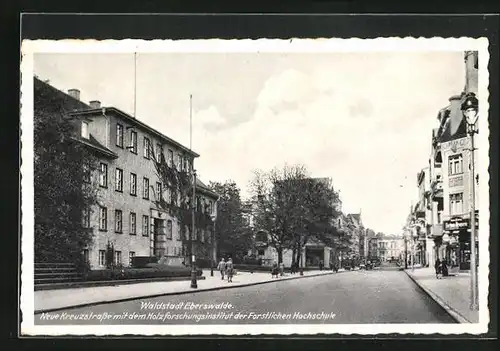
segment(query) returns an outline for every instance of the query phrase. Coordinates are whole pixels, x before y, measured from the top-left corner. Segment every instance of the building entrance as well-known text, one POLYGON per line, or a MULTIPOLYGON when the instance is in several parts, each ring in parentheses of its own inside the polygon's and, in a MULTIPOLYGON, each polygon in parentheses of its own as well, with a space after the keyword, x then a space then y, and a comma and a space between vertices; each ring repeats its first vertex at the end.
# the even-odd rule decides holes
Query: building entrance
POLYGON ((166 247, 166 235, 165 220, 155 218, 153 228, 153 255, 158 258, 164 257, 165 253, 166 247))

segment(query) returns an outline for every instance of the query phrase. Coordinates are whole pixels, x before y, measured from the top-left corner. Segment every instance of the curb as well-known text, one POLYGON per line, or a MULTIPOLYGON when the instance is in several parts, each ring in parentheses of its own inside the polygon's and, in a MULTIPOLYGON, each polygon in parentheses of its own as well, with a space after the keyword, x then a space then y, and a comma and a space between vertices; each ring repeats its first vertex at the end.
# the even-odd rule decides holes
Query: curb
POLYGON ((162 293, 118 299, 114 300, 100 301, 81 304, 63 307, 54 308, 37 310, 33 311, 35 315, 44 313, 61 311, 65 310, 74 309, 99 305, 106 304, 125 302, 146 298, 152 298, 166 296, 182 295, 187 294, 229 289, 235 288, 252 286, 266 284, 274 282, 283 281, 294 280, 298 279, 315 277, 335 274, 337 273, 330 272, 323 274, 293 277, 283 279, 269 280, 258 282, 249 283, 237 285, 220 286, 198 290, 187 290, 175 292, 162 293))
POLYGON ((425 287, 421 284, 405 270, 404 271, 409 278, 423 291, 432 299, 439 305, 457 322, 463 324, 469 324, 473 322, 471 322, 450 306, 442 299, 434 293, 429 289, 425 287))
MULTIPOLYGON (((186 281, 191 280, 191 277, 158 277, 154 278, 136 279, 119 280, 101 281, 79 282, 62 283, 35 285, 34 290, 35 291, 59 290, 64 289, 76 289, 81 288, 109 286, 126 285, 145 283, 154 282, 186 281)), ((204 276, 198 276, 197 280, 203 280, 207 278, 204 276)))

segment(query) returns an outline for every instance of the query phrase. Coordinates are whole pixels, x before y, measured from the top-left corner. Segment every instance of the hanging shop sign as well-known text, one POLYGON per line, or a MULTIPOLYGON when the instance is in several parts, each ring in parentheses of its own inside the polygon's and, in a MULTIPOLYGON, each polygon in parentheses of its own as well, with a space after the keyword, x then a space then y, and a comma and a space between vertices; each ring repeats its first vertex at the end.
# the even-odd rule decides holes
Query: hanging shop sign
POLYGON ((470 221, 469 219, 459 218, 453 218, 447 221, 443 221, 443 226, 445 231, 450 231, 468 229, 470 226, 470 221))

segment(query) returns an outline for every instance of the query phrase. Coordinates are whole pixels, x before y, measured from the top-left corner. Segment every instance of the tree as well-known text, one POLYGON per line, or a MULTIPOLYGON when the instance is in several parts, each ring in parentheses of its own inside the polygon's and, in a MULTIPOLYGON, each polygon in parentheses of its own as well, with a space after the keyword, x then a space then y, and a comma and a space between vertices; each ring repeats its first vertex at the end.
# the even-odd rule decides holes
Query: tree
POLYGON ((302 194, 299 189, 300 189, 307 175, 305 167, 300 165, 294 166, 286 166, 281 169, 276 168, 268 172, 255 171, 251 187, 254 199, 257 204, 257 209, 255 215, 255 222, 258 228, 265 230, 268 234, 270 239, 270 244, 276 251, 278 255, 278 263, 283 262, 283 250, 294 247, 295 231, 300 225, 297 215, 300 213, 299 202, 302 194))
POLYGON ((92 243, 93 239, 92 231, 82 225, 96 203, 97 187, 90 174, 96 167, 97 159, 86 146, 74 139, 76 128, 77 119, 70 116, 72 107, 48 85, 43 84, 35 79, 34 100, 34 216, 35 223, 34 234, 34 244, 35 262, 67 262, 82 263, 82 250, 92 243))
POLYGON ((267 173, 257 171, 251 185, 254 197, 257 202, 256 225, 268 232, 270 239, 270 245, 276 249, 281 264, 284 249, 292 249, 293 262, 299 262, 301 250, 312 237, 328 245, 334 245, 334 238, 339 235, 334 223, 340 212, 338 211, 339 195, 326 179, 313 178, 309 177, 305 167, 300 165, 295 165, 273 170, 267 173))
POLYGON ((297 205, 297 215, 300 219, 299 226, 295 232, 294 246, 293 250, 294 256, 294 262, 299 262, 302 249, 312 237, 317 240, 330 247, 334 247, 336 243, 336 239, 340 234, 334 222, 341 214, 338 209, 338 205, 340 201, 338 192, 334 190, 329 181, 325 179, 309 178, 300 181, 297 185, 296 190, 299 195, 297 205))
MULTIPOLYGON (((175 164, 175 162, 168 162, 165 158, 163 152, 155 152, 150 144, 149 155, 154 165, 157 176, 161 183, 164 191, 167 190, 168 197, 160 196, 155 198, 156 205, 177 220, 180 230, 180 234, 185 250, 186 256, 189 257, 194 253, 190 252, 193 246, 189 245, 194 238, 195 233, 191 233, 193 224, 192 208, 196 209, 194 218, 195 224, 195 228, 199 230, 205 230, 210 229, 213 223, 208 210, 208 203, 203 208, 200 201, 197 205, 194 197, 193 199, 193 184, 195 181, 195 174, 191 171, 193 167, 191 162, 191 167, 182 167, 175 164), (190 235, 185 235, 189 232, 190 235)), ((181 155, 182 160, 187 159, 188 155, 181 155)))
POLYGON ((209 186, 215 193, 219 194, 219 198, 217 206, 216 233, 217 247, 218 255, 230 254, 233 258, 239 258, 243 257, 251 246, 252 238, 252 234, 248 226, 244 216, 244 207, 241 200, 240 193, 240 189, 234 181, 228 180, 223 183, 215 182, 210 182, 209 186))

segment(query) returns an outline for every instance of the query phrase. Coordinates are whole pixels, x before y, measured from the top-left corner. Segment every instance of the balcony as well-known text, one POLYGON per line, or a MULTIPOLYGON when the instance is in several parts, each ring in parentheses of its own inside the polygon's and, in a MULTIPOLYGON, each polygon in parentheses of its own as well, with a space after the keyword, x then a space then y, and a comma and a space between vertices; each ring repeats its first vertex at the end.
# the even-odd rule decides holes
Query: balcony
POLYGON ((431 196, 433 200, 437 199, 438 198, 442 198, 443 196, 443 183, 441 179, 439 178, 432 181, 431 186, 431 196))

